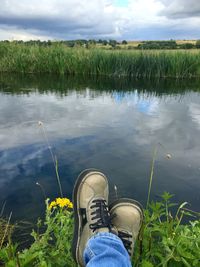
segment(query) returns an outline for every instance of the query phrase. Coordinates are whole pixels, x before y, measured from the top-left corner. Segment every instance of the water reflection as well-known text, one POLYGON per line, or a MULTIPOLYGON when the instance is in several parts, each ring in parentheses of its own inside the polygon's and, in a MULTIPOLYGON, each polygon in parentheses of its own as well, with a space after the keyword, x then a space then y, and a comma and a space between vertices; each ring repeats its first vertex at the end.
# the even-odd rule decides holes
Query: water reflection
POLYGON ((43 122, 54 154, 57 156, 63 190, 66 196, 70 197, 75 178, 82 169, 93 167, 98 168, 105 172, 109 177, 111 185, 111 197, 115 197, 112 189, 115 183, 118 187, 119 195, 136 198, 144 203, 146 199, 152 152, 156 144, 160 143, 153 184, 153 195, 154 199, 165 190, 175 194, 177 201, 189 201, 194 209, 199 209, 198 205, 200 188, 199 178, 200 174, 200 145, 199 141, 200 121, 199 89, 196 81, 190 82, 165 81, 157 82, 132 81, 99 79, 95 80, 91 79, 55 77, 15 76, 0 76, 0 82, 0 188, 1 192, 0 203, 6 202, 6 212, 13 211, 14 219, 25 218, 34 219, 44 210, 43 196, 36 185, 37 181, 43 185, 48 196, 52 198, 58 195, 59 190, 56 182, 54 169, 49 151, 40 127, 38 125, 38 120, 43 122), (165 159, 168 152, 173 156, 170 160, 165 159))

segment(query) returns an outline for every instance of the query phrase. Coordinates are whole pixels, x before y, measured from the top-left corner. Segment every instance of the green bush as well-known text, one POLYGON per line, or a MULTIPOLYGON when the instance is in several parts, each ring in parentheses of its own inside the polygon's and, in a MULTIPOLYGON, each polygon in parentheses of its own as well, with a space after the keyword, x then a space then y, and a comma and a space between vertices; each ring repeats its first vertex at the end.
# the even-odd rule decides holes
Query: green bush
POLYGON ((195 45, 191 43, 186 43, 179 45, 179 48, 184 49, 190 49, 195 48, 195 45))
POLYGON ((192 219, 194 217, 194 213, 184 208, 187 203, 186 202, 180 205, 177 209, 173 217, 171 209, 177 205, 170 202, 172 195, 166 192, 162 196, 162 202, 152 202, 145 211, 145 221, 139 238, 137 242, 136 249, 133 260, 134 266, 150 267, 154 266, 173 267, 195 267, 200 266, 200 235, 199 237, 200 229, 200 219, 191 221, 187 224, 181 224, 184 217, 188 216, 192 219))
POLYGON ((129 43, 125 40, 123 40, 122 43, 123 45, 127 45, 129 43))
MULTIPOLYGON (((200 220, 195 219, 187 224, 182 224, 183 217, 188 216, 193 219, 195 213, 198 217, 199 214, 187 210, 184 203, 177 208, 174 217, 171 210, 176 205, 170 202, 172 196, 168 193, 163 193, 161 202, 152 202, 144 212, 145 216, 145 220, 136 244, 133 260, 134 267, 150 267, 154 266, 173 267, 183 267, 185 266, 196 267, 200 266, 200 220)), ((73 215, 63 199, 59 199, 59 206, 54 200, 49 206, 48 199, 46 202, 46 214, 44 222, 38 219, 37 230, 32 232, 32 236, 34 240, 33 244, 28 248, 21 251, 17 251, 17 245, 9 241, 4 246, 0 251, 0 261, 4 266, 11 267, 33 267, 73 266, 77 266, 73 260, 71 254, 71 245, 73 229, 73 215), (41 234, 40 228, 45 225, 45 231, 41 234)))
POLYGON ((200 40, 197 40, 196 43, 196 48, 198 48, 199 50, 200 46, 200 40))
POLYGON ((58 266, 76 266, 71 256, 71 244, 73 228, 73 222, 72 213, 70 209, 65 206, 50 206, 47 199, 46 204, 46 211, 45 220, 43 224, 41 220, 38 220, 37 227, 37 231, 33 230, 31 235, 34 239, 34 241, 30 248, 24 249, 23 251, 17 252, 17 246, 9 243, 0 250, 0 260, 4 265, 9 267, 14 266, 28 267, 35 266, 41 267, 58 266), (45 227, 44 233, 40 233, 40 227, 45 227))
POLYGON ((176 49, 177 47, 176 41, 171 40, 169 41, 147 41, 143 42, 140 44, 138 46, 139 49, 176 49))

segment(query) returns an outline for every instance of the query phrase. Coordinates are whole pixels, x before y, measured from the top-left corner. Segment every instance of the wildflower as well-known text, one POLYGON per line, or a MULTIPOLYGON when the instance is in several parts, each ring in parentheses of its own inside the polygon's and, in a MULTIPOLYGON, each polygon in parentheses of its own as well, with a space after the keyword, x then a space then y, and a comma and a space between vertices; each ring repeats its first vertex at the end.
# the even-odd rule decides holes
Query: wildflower
POLYGON ((71 201, 68 206, 68 208, 72 209, 73 207, 73 203, 71 201))
POLYGON ((49 209, 53 209, 52 208, 57 206, 61 208, 67 207, 68 208, 73 208, 73 203, 67 198, 56 198, 55 200, 50 203, 49 208, 49 209))
POLYGON ((57 205, 56 201, 52 201, 49 206, 49 209, 51 209, 57 205))

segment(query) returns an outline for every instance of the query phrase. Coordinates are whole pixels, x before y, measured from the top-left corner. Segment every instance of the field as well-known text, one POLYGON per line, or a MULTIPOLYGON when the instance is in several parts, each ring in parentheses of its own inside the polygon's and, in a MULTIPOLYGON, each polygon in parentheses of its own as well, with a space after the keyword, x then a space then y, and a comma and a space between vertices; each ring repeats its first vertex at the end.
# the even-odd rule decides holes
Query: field
POLYGON ((190 43, 194 45, 196 44, 196 40, 176 40, 176 43, 179 44, 183 44, 190 43))
POLYGON ((75 74, 104 76, 115 77, 119 77, 152 78, 175 78, 179 79, 184 78, 200 77, 200 52, 198 49, 186 50, 109 50, 95 48, 91 49, 87 49, 82 47, 78 47, 70 48, 63 44, 57 43, 50 46, 29 45, 10 43, 0 43, 0 72, 31 73, 51 73, 75 75, 75 74))

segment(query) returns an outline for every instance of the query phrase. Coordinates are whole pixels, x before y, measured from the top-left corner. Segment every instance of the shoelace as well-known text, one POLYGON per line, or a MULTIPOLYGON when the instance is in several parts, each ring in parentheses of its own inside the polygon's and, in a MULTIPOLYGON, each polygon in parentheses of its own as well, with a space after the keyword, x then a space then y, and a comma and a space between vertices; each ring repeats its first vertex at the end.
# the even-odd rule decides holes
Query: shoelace
POLYGON ((129 240, 129 238, 132 238, 132 235, 125 232, 119 231, 118 232, 118 236, 122 241, 125 247, 128 252, 129 255, 131 255, 131 251, 132 241, 129 240))
POLYGON ((91 214, 91 215, 95 215, 90 219, 95 220, 95 222, 90 224, 90 229, 92 229, 94 231, 100 228, 105 228, 103 227, 109 228, 110 232, 111 231, 112 225, 111 221, 112 219, 109 212, 108 207, 106 203, 106 200, 102 199, 96 199, 92 201, 91 209, 95 209, 91 214))

